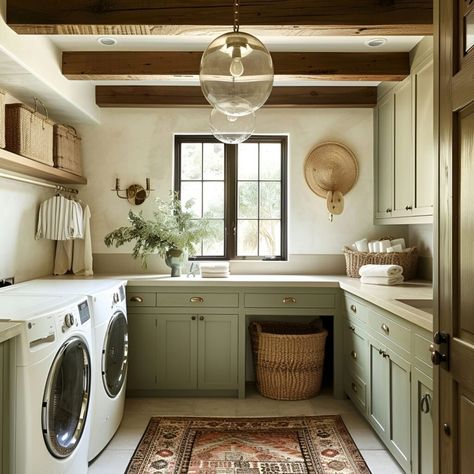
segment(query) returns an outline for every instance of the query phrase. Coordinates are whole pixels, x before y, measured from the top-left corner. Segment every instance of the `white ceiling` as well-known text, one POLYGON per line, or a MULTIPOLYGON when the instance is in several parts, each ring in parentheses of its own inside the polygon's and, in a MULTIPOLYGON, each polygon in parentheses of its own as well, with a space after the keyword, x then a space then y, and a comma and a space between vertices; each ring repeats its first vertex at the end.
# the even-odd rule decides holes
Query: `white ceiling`
MULTIPOLYGON (((96 41, 103 36, 91 35, 74 36, 62 35, 50 35, 50 39, 61 51, 188 51, 203 51, 216 36, 168 36, 164 35, 148 36, 135 35, 131 36, 113 36, 117 41, 116 46, 103 46, 96 41)), ((259 36, 260 40, 268 47, 270 51, 297 52, 408 52, 424 37, 420 36, 386 36, 387 41, 385 45, 375 48, 367 46, 366 42, 372 37, 337 36, 259 36)))

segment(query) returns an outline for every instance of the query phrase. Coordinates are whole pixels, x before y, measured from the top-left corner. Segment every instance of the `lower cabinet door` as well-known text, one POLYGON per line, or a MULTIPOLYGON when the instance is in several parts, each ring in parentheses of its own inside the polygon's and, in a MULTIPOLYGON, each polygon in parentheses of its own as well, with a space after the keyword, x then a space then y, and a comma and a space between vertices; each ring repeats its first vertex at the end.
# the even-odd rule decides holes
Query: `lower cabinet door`
POLYGON ((412 444, 413 474, 431 474, 434 472, 433 465, 433 417, 432 406, 433 400, 432 379, 415 368, 413 372, 412 383, 412 408, 413 412, 412 421, 412 444))
POLYGON ((157 367, 156 362, 157 358, 156 349, 157 345, 156 318, 156 314, 136 313, 132 313, 128 312, 128 332, 129 346, 127 386, 128 390, 152 390, 157 388, 157 367))
POLYGON ((197 388, 197 362, 196 358, 197 350, 197 322, 198 316, 189 314, 161 314, 157 316, 158 326, 157 340, 158 344, 157 356, 158 376, 157 386, 159 389, 178 390, 189 390, 197 388))
POLYGON ((199 315, 198 328, 198 388, 202 389, 215 390, 234 389, 238 388, 238 315, 225 315, 216 314, 212 315, 199 315))

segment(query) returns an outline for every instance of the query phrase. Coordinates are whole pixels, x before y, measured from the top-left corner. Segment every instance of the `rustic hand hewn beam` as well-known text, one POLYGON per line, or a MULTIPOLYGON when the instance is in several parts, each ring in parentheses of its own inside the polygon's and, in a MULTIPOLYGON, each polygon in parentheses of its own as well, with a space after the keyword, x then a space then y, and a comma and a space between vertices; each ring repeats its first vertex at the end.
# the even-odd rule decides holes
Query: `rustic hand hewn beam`
MULTIPOLYGON (((185 76, 197 79, 202 52, 63 52, 62 73, 70 79, 97 80, 131 80, 164 79, 185 76)), ((307 52, 303 53, 273 52, 272 56, 276 75, 294 79, 393 81, 403 80, 410 72, 409 53, 321 53, 307 52)))
MULTIPOLYGON (((68 1, 46 0, 7 0, 7 22, 16 32, 24 34, 214 34, 230 29, 233 17, 232 0, 159 0, 72 0, 68 1)), ((240 22, 244 30, 270 34, 295 35, 427 35, 432 34, 433 12, 432 0, 288 0, 282 1, 268 0, 250 1, 240 4, 240 22)))
MULTIPOLYGON (((96 104, 101 107, 123 107, 136 108, 159 107, 210 107, 203 95, 200 87, 196 86, 96 86, 96 104)), ((299 87, 274 87, 270 97, 264 107, 327 107, 331 108, 340 107, 373 108, 377 102, 377 87, 313 87, 301 86, 299 87)))

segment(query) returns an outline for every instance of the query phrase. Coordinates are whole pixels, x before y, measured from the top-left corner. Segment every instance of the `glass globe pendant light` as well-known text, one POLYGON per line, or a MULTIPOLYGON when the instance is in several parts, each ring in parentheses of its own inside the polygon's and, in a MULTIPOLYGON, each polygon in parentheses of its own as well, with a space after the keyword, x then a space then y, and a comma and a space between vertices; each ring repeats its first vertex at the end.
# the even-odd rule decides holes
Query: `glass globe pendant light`
POLYGON ((249 114, 241 116, 233 116, 224 114, 218 109, 214 108, 211 113, 209 122, 211 130, 215 138, 224 143, 231 144, 236 144, 241 143, 248 139, 251 136, 255 129, 256 118, 253 112, 249 114))
POLYGON ((220 36, 211 42, 203 54, 200 66, 200 82, 203 93, 207 101, 215 108, 224 114, 232 116, 243 116, 254 112, 264 105, 270 94, 273 86, 274 74, 272 59, 269 52, 262 42, 252 35, 239 31, 239 0, 234 0, 234 24, 233 31, 220 36))

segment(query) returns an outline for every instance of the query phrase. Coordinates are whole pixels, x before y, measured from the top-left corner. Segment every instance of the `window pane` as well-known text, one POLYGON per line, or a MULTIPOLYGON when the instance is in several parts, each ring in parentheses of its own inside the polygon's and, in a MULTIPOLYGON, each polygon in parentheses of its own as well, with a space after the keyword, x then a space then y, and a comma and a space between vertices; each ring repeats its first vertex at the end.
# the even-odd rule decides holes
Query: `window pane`
POLYGON ((258 143, 246 143, 238 145, 238 180, 254 180, 258 179, 258 143))
POLYGON ((206 180, 224 180, 224 143, 204 143, 204 163, 203 178, 206 180))
POLYGON ((258 182, 239 182, 238 185, 238 219, 247 218, 258 218, 258 182))
POLYGON ((260 230, 259 241, 260 247, 259 256, 271 256, 280 255, 281 242, 280 221, 278 220, 260 220, 260 230))
POLYGON ((237 254, 240 256, 258 256, 258 221, 254 220, 238 220, 237 237, 238 242, 237 247, 237 254))
POLYGON ((202 143, 183 143, 181 146, 181 179, 186 180, 198 180, 202 179, 202 143))
POLYGON ((202 217, 202 186, 201 182, 181 182, 181 200, 184 205, 188 200, 193 199, 193 204, 191 210, 195 217, 202 217))
POLYGON ((224 256, 224 220, 213 220, 209 222, 209 226, 211 235, 203 241, 203 256, 224 256))
POLYGON ((203 215, 208 218, 224 218, 224 182, 203 182, 203 215))
POLYGON ((260 219, 279 219, 281 214, 280 207, 281 209, 281 186, 280 182, 260 182, 260 219))
POLYGON ((260 180, 280 180, 281 176, 281 143, 260 143, 260 180))

